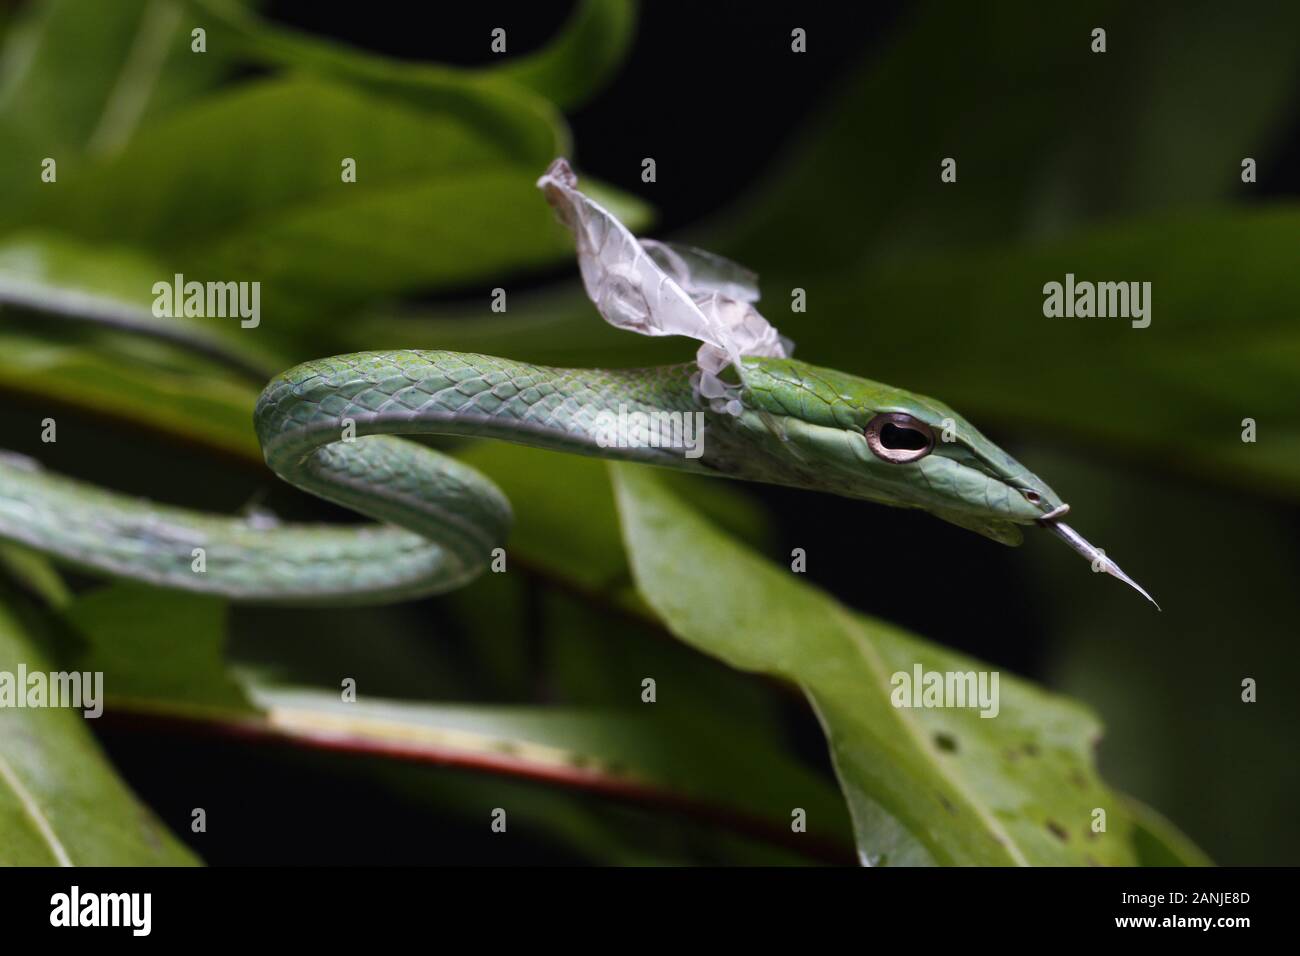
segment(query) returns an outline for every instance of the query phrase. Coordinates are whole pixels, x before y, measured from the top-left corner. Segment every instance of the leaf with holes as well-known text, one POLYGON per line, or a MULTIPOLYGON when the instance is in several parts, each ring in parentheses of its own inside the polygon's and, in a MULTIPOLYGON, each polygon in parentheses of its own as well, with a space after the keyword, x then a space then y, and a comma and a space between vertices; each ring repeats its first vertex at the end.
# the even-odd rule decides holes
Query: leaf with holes
POLYGON ((1006 674, 998 674, 995 716, 984 718, 976 707, 896 707, 892 698, 904 685, 895 675, 991 673, 989 666, 925 642, 894 627, 854 613, 721 533, 665 488, 648 469, 612 465, 618 503, 635 580, 644 598, 679 638, 733 666, 798 682, 821 720, 853 819, 860 858, 871 864, 1043 865, 1136 864, 1127 806, 1101 783, 1089 755, 1101 727, 1086 708, 1006 674), (1093 829, 1099 810, 1105 811, 1105 832, 1093 829))

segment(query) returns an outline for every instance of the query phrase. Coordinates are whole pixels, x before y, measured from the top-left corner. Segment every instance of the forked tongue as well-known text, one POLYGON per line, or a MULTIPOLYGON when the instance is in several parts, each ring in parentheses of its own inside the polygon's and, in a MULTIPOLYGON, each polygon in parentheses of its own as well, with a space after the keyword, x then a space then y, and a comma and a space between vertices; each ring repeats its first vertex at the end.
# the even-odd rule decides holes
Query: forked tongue
POLYGON ((1046 520, 1039 524, 1053 532, 1093 565, 1094 569, 1102 570, 1132 587, 1160 610, 1159 606, 1146 590, 1139 585, 1101 551, 1093 546, 1070 526, 1058 520, 1046 520))

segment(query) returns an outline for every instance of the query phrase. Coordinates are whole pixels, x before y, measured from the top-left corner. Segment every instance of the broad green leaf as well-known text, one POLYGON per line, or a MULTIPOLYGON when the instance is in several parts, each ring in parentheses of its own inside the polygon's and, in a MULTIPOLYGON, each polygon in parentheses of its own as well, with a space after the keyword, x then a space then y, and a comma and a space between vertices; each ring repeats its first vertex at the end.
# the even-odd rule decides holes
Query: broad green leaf
MULTIPOLYGON (((208 99, 142 131, 122 153, 61 187, 29 219, 92 241, 134 245, 147 250, 173 270, 192 280, 260 281, 262 324, 257 331, 279 341, 293 338, 297 326, 321 321, 371 297, 437 286, 458 286, 518 270, 534 269, 572 255, 572 245, 533 185, 545 163, 536 147, 501 141, 461 112, 420 110, 335 84, 303 77, 256 81, 208 99), (342 182, 342 162, 356 161, 356 182, 342 182)), ((634 221, 644 220, 644 208, 614 196, 614 206, 634 221)))
MULTIPOLYGON (((63 708, 6 708, 0 709, 0 864, 33 866, 46 865, 114 866, 185 865, 198 862, 129 791, 100 751, 78 712, 63 708)), ((0 604, 0 673, 16 675, 20 666, 29 674, 52 672, 51 663, 29 631, 29 625, 13 603, 0 604)))
MULTIPOLYGON (((265 222, 326 202, 345 204, 375 193, 466 172, 534 163, 539 158, 517 144, 492 141, 479 124, 451 112, 420 111, 318 79, 301 76, 258 80, 230 88, 142 132, 126 152, 59 190, 61 202, 54 208, 71 227, 92 238, 107 238, 163 249, 211 241, 254 219, 265 222), (342 182, 342 159, 357 160, 357 183, 342 182), (241 132, 236 139, 228 135, 235 127, 241 132)), ((422 217, 434 218, 431 210, 421 210, 422 217)))
POLYGON ((398 61, 277 26, 252 15, 227 0, 190 0, 190 5, 228 31, 245 55, 263 63, 310 70, 416 104, 439 103, 451 88, 474 87, 484 97, 479 109, 486 112, 495 105, 489 94, 496 89, 507 97, 518 98, 524 90, 561 107, 576 107, 593 94, 622 62, 632 39, 636 7, 632 0, 581 0, 555 40, 538 52, 509 60, 496 68, 479 70, 398 61))
POLYGON ((42 171, 41 163, 44 151, 38 135, 21 127, 13 120, 0 115, 0 179, 5 183, 4 204, 0 209, 0 229, 24 206, 42 185, 40 178, 42 171))
POLYGON ((1088 754, 1100 726, 1086 709, 1003 673, 1000 678, 1000 708, 996 718, 983 719, 975 709, 901 708, 890 702, 896 673, 988 671, 989 666, 925 643, 888 625, 849 612, 834 600, 725 537, 664 489, 646 469, 611 465, 635 579, 646 600, 680 638, 736 667, 799 682, 821 719, 854 821, 860 857, 869 863, 1019 864, 1132 864, 1131 828, 1116 798, 1100 782, 1088 754), (1096 807, 1112 808, 1106 834, 1091 833, 1092 812, 1096 807))

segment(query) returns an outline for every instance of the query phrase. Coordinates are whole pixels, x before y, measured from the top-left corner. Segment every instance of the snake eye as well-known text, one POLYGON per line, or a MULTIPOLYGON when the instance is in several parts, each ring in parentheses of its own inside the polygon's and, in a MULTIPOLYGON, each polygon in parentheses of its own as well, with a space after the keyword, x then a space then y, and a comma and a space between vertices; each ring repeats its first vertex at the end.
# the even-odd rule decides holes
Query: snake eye
POLYGON ((929 454, 934 445, 934 436, 929 426, 910 415, 903 413, 880 413, 869 421, 864 431, 869 448, 879 458, 890 463, 903 463, 915 461, 929 454))
POLYGON ((1022 493, 1026 500, 1035 504, 1039 502, 1041 497, 1037 492, 1030 490, 1023 490, 1022 493))

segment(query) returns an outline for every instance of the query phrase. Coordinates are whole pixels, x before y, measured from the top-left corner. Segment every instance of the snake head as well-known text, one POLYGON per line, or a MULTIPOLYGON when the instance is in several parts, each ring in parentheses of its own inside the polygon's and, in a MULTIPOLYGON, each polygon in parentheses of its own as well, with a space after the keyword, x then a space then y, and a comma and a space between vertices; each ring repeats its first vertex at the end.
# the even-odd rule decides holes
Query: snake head
POLYGON ((1018 525, 1034 523, 1065 506, 1049 486, 942 402, 855 376, 790 359, 746 359, 744 405, 753 412, 752 431, 768 433, 763 440, 770 454, 789 456, 794 463, 816 461, 817 465, 799 481, 814 489, 930 511, 940 517, 1011 545, 1022 541, 1018 525))
POLYGON ((773 459, 784 463, 782 483, 921 510, 1010 546, 1022 543, 1021 525, 1048 527, 1099 570, 1125 581, 1151 600, 1150 596, 1111 561, 1059 519, 1070 509, 1049 485, 942 402, 907 391, 792 359, 750 358, 744 359, 744 412, 739 425, 773 459))

